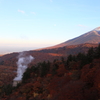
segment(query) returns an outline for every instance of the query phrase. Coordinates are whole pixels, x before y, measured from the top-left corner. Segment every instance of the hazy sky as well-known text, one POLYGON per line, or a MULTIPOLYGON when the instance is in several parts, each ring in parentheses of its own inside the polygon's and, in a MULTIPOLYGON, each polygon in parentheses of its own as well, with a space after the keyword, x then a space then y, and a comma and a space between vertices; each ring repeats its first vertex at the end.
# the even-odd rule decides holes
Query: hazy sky
POLYGON ((100 0, 0 0, 0 54, 3 53, 13 52, 17 51, 32 50, 36 48, 38 48, 50 46, 55 45, 61 43, 78 36, 83 34, 99 26, 100 26, 100 0))

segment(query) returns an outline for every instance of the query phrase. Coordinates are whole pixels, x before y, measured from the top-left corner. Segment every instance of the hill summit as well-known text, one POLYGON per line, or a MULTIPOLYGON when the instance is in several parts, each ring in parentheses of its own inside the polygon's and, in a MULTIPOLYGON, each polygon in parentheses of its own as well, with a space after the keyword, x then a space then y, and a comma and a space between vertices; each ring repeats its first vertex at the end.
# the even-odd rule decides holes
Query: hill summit
MULTIPOLYGON (((100 27, 98 27, 93 30, 97 31, 100 31, 100 27)), ((99 32, 99 34, 100 34, 100 33, 99 32)))
POLYGON ((56 45, 52 47, 48 47, 51 48, 55 48, 62 47, 70 45, 74 45, 88 43, 96 44, 100 43, 100 27, 98 27, 82 35, 77 37, 64 42, 60 44, 56 45))

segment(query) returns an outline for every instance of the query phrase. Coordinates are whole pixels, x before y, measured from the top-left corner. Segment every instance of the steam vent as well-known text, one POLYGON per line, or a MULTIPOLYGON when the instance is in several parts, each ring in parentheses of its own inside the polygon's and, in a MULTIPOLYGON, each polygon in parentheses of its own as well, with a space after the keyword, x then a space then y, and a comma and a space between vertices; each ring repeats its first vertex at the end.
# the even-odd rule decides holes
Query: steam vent
POLYGON ((21 83, 21 80, 13 80, 13 87, 15 87, 19 84, 17 83, 21 83))

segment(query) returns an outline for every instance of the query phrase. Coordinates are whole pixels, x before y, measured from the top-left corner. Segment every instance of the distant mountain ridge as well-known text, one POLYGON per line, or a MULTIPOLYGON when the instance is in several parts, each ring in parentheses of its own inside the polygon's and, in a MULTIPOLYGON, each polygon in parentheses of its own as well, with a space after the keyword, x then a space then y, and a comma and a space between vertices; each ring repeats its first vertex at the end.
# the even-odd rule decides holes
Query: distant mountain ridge
POLYGON ((50 47, 49 47, 46 49, 58 48, 58 47, 62 47, 70 45, 74 45, 88 43, 96 44, 100 43, 100 27, 98 27, 94 29, 93 30, 82 35, 75 38, 69 40, 57 45, 50 47))

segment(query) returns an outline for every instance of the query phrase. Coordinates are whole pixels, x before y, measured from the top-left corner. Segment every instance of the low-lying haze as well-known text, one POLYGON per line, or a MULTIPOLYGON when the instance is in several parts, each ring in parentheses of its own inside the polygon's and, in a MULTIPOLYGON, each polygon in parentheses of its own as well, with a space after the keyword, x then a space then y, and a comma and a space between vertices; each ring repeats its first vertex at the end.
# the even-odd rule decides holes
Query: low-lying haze
POLYGON ((79 0, 28 0, 19 0, 15 1, 11 0, 0 0, 0 54, 4 54, 5 53, 21 51, 28 50, 32 50, 37 48, 46 47, 58 44, 78 36, 83 34, 99 26, 100 26, 99 19, 100 21, 100 16, 99 18, 100 12, 100 1, 98 0, 93 1, 89 0, 88 1, 86 0, 81 1, 79 0))

